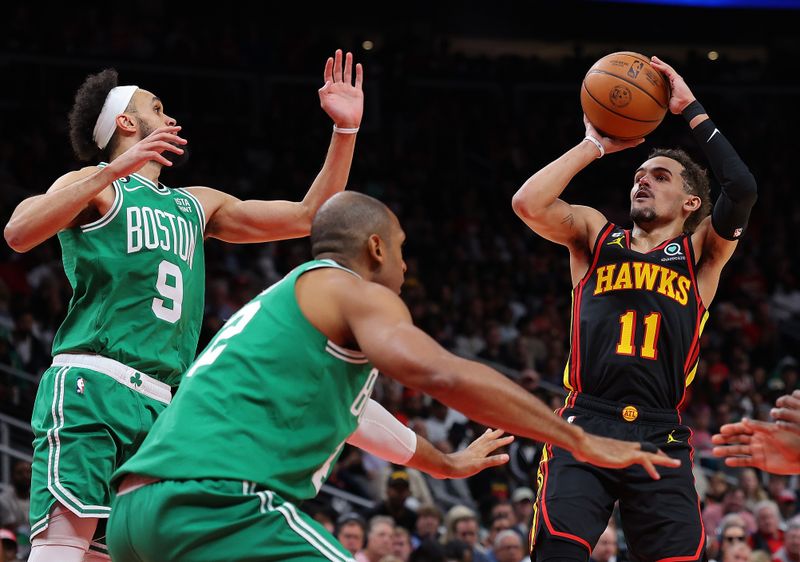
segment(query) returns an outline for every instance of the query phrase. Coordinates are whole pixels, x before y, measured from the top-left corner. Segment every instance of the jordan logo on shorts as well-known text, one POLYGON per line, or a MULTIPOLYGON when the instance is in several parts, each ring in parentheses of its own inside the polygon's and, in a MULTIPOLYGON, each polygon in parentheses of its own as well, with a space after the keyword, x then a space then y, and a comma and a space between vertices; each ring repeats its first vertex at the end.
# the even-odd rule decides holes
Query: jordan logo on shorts
POLYGON ((667 440, 667 444, 674 443, 680 443, 683 441, 675 439, 673 436, 674 431, 677 431, 675 430, 674 430, 668 435, 667 440))

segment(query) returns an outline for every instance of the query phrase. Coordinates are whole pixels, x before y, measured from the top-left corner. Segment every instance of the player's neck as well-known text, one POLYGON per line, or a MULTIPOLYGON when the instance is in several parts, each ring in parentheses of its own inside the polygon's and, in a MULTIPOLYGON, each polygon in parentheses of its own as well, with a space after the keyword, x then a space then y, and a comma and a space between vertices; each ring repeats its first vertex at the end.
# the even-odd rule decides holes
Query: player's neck
POLYGON ((673 222, 668 224, 642 226, 635 223, 631 230, 631 248, 641 252, 645 252, 649 251, 665 241, 679 236, 682 232, 682 225, 673 222))
MULTIPOLYGON (((162 168, 161 164, 153 161, 150 161, 140 169, 136 171, 137 174, 153 182, 154 184, 158 184, 160 173, 162 168)), ((124 152, 124 148, 111 154, 110 159, 112 161, 121 155, 124 152)))

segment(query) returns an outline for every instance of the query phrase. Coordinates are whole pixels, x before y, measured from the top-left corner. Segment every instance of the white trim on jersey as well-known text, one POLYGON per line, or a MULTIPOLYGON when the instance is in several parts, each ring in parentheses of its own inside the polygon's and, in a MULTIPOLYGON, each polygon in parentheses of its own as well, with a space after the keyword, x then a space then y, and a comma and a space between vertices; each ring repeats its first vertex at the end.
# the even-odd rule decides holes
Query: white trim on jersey
POLYGON ((123 205, 123 193, 116 180, 112 184, 115 191, 115 199, 108 211, 101 217, 95 221, 80 226, 82 232, 89 232, 101 228, 111 222, 116 216, 123 205))
POLYGON ((339 346, 330 340, 327 340, 326 344, 325 351, 335 357, 346 362, 354 364, 367 364, 369 361, 365 354, 361 352, 347 349, 339 346))
MULTIPOLYGON (((66 365, 56 373, 54 380, 54 395, 51 410, 54 425, 47 431, 48 447, 48 489, 54 497, 58 501, 78 517, 85 518, 108 518, 111 510, 110 506, 88 505, 84 504, 61 484, 59 476, 59 464, 61 449, 59 430, 65 425, 64 404, 65 380, 70 367, 66 365)), ((45 529, 47 525, 43 525, 38 532, 45 529)))

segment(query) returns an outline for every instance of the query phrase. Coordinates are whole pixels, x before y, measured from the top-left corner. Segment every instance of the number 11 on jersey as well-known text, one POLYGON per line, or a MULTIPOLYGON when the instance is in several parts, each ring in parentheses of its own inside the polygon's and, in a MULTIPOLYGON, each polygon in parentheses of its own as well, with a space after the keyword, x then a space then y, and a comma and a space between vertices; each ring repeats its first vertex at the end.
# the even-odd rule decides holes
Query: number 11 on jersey
MULTIPOLYGON (((634 345, 636 329, 636 319, 637 315, 635 311, 627 311, 620 316, 619 321, 621 329, 619 341, 615 348, 618 355, 635 356, 636 350, 634 345)), ((640 352, 641 357, 646 359, 657 360, 657 341, 660 329, 660 325, 661 317, 660 313, 654 312, 645 316, 643 320, 645 327, 644 338, 640 352)))

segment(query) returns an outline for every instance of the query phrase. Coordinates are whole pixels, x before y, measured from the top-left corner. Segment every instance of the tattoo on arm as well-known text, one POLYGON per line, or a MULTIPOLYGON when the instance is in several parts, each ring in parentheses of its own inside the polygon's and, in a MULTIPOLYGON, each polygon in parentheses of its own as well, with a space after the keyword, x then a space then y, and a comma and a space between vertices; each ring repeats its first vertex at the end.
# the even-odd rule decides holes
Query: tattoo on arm
POLYGON ((565 224, 569 226, 570 228, 574 228, 575 221, 574 217, 572 213, 569 213, 561 222, 561 224, 565 224))

